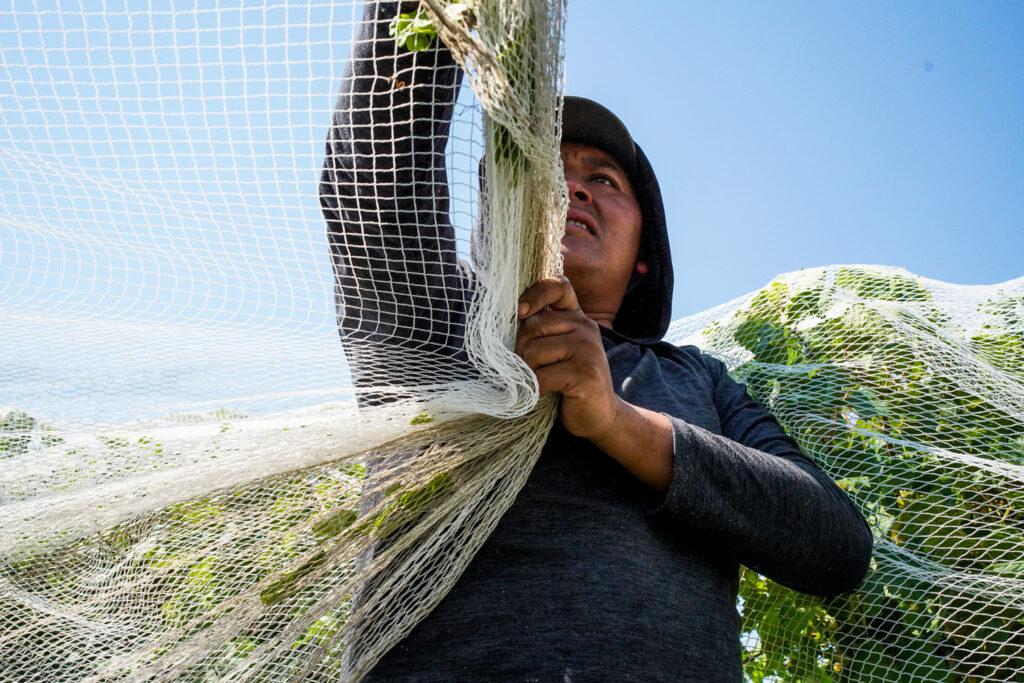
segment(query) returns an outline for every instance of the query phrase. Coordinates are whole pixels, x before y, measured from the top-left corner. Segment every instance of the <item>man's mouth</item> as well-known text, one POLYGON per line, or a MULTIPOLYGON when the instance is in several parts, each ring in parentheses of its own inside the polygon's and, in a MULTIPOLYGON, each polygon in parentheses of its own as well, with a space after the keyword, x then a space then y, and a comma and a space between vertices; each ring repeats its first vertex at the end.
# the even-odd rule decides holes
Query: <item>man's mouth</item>
POLYGON ((594 232, 587 226, 583 223, 579 221, 572 220, 568 220, 566 224, 567 231, 570 228, 574 228, 580 230, 589 234, 594 235, 594 232))

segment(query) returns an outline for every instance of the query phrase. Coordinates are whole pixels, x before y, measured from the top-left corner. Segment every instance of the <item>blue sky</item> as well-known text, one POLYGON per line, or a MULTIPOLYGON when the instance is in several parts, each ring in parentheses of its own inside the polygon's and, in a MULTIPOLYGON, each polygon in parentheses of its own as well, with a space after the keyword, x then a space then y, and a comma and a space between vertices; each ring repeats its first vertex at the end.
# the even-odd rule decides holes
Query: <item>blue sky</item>
MULTIPOLYGON (((761 286, 777 273, 818 265, 859 262, 902 266, 923 275, 959 283, 997 283, 1024 273, 1024 2, 758 3, 575 1, 568 6, 567 91, 603 101, 623 118, 656 166, 665 196, 677 273, 674 316, 693 313, 761 286)), ((359 6, 322 0, 282 5, 223 0, 213 9, 154 12, 113 0, 103 13, 64 3, 13 0, 13 12, 0 12, 0 109, 5 113, 0 145, 17 151, 0 174, 0 194, 13 220, 0 227, 0 243, 14 235, 22 246, 0 251, 0 261, 19 301, 57 295, 70 306, 152 311, 152 299, 185 293, 179 318, 205 306, 223 318, 331 326, 330 270, 315 187, 329 114, 340 80, 359 6), (127 271, 138 275, 120 294, 94 285, 127 271), (46 231, 19 232, 15 225, 46 225, 46 231), (48 168, 53 158, 62 160, 59 177, 48 168), (109 236, 123 243, 111 250, 109 236)), ((472 224, 464 205, 455 220, 472 224)))
MULTIPOLYGON (((108 0, 105 10, 61 0, 8 0, 0 15, 0 313, 9 331, 1 339, 0 400, 49 414, 69 409, 68 391, 40 393, 40 371, 59 386, 108 386, 110 401, 82 392, 81 411, 100 418, 126 406, 147 415, 167 401, 263 394, 332 391, 344 368, 325 369, 325 359, 342 364, 331 299, 332 276, 316 189, 325 135, 359 7, 330 0, 269 4, 253 0, 229 0, 167 12, 128 0, 108 0), (147 399, 139 387, 161 388, 147 399)), ((1024 274, 1024 3, 704 3, 573 0, 568 19, 567 92, 596 98, 620 114, 653 161, 666 199, 677 276, 674 317, 688 315, 757 288, 780 272, 833 263, 881 263, 956 283, 993 283, 1024 274)), ((476 161, 464 152, 478 120, 471 116, 454 133, 463 137, 452 182, 473 189, 476 161)), ((456 224, 472 225, 471 205, 452 206, 456 224)))
POLYGON ((570 2, 567 49, 567 93, 593 97, 619 114, 654 163, 665 196, 677 276, 674 315, 686 315, 759 287, 777 273, 831 263, 875 263, 902 266, 921 275, 961 283, 994 283, 1024 275, 1024 2, 777 3, 613 2, 570 2))

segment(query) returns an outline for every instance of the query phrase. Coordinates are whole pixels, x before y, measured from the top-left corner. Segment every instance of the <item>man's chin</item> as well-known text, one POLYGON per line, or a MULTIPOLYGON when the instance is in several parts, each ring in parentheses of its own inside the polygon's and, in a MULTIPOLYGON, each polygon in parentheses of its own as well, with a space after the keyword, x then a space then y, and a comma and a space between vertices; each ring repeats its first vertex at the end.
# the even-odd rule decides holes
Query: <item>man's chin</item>
POLYGON ((560 251, 563 258, 570 257, 585 258, 585 254, 592 252, 596 244, 593 237, 589 237, 585 238, 579 235, 570 234, 563 237, 560 244, 560 251))
POLYGON ((577 250, 566 244, 564 238, 560 245, 560 253, 564 263, 577 260, 578 255, 577 250))
POLYGON ((563 269, 567 274, 570 272, 586 272, 592 270, 594 265, 598 260, 579 244, 567 244, 564 239, 560 246, 560 252, 563 264, 563 269))

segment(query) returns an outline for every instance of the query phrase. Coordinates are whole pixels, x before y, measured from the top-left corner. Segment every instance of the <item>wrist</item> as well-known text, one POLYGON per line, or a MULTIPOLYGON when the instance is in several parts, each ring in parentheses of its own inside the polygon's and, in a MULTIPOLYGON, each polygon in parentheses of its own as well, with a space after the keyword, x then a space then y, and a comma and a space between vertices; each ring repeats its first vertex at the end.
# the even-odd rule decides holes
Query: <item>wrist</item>
POLYGON ((613 405, 612 416, 606 427, 597 434, 588 438, 594 445, 603 450, 608 450, 604 447, 608 445, 615 433, 617 432, 625 418, 625 414, 629 405, 627 402, 617 395, 614 395, 614 401, 613 405))
POLYGON ((591 443, 624 467, 645 484, 659 493, 667 492, 671 483, 673 467, 673 428, 671 420, 668 416, 633 405, 618 397, 617 406, 614 419, 603 433, 590 439, 591 443))

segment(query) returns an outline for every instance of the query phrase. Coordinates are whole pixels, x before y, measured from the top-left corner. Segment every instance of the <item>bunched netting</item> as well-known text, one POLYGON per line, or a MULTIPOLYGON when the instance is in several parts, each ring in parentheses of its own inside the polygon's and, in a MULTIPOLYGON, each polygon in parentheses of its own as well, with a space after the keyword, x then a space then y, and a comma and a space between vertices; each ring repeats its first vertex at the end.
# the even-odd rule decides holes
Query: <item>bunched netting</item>
POLYGON ((237 5, 167 11, 112 3, 102 9, 19 6, 2 20, 5 127, 3 143, 4 345, 4 465, 0 477, 1 679, 6 680, 253 678, 357 678, 441 599, 515 496, 538 455, 554 416, 552 401, 538 403, 533 374, 511 350, 515 301, 525 284, 556 272, 564 190, 557 158, 562 7, 555 2, 373 3, 364 23, 361 4, 237 5), (419 104, 424 87, 457 91, 457 67, 429 46, 439 33, 469 77, 469 86, 444 113, 419 104), (391 235, 399 202, 414 203, 409 235, 391 235))
MULTIPOLYGON (((556 273, 565 212, 558 148, 563 5, 539 0, 373 4, 366 23, 360 3, 218 4, 217 9, 140 7, 125 3, 44 6, 16 1, 0 17, 0 403, 0 681, 356 679, 441 600, 511 502, 534 464, 555 414, 551 401, 538 402, 532 373, 511 351, 516 296, 538 276, 556 273), (449 92, 449 105, 423 104, 423 87, 449 92), (375 73, 352 72, 359 59, 375 73)), ((856 499, 876 534, 873 567, 858 593, 827 600, 798 595, 747 571, 740 596, 747 675, 754 680, 1013 680, 1024 673, 1024 280, 988 287, 951 286, 890 269, 857 266, 796 273, 744 298, 673 324, 669 341, 696 344, 722 358, 815 460, 856 499)))

